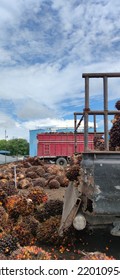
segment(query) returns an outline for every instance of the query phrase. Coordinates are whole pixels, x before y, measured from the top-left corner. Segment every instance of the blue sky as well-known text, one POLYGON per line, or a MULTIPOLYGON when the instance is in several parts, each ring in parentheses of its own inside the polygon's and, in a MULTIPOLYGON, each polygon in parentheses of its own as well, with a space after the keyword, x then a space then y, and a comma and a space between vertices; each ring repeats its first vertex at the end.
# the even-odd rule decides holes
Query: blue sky
MULTIPOLYGON (((74 112, 82 111, 84 107, 84 80, 81 73, 90 72, 120 72, 120 4, 119 0, 44 0, 1 0, 0 3, 0 109, 0 139, 4 138, 5 130, 7 130, 8 138, 19 137, 29 138, 29 130, 47 126, 48 127, 57 126, 63 127, 73 126, 73 120, 74 112)), ((91 108, 102 108, 102 82, 97 80, 90 83, 91 101, 91 108)), ((111 79, 109 86, 109 91, 110 109, 114 109, 115 101, 120 98, 120 79, 111 79)), ((102 121, 98 119, 98 127, 102 127, 102 121)))

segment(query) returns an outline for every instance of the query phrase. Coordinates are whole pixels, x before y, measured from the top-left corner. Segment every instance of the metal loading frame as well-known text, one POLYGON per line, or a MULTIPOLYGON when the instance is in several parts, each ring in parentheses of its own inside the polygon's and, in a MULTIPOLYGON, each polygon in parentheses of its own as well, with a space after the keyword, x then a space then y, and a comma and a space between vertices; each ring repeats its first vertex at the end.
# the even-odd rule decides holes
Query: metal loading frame
POLYGON ((85 107, 83 112, 75 112, 74 115, 74 127, 75 147, 75 153, 77 153, 77 131, 83 119, 84 119, 84 152, 90 152, 88 148, 88 119, 89 115, 93 115, 94 119, 94 133, 96 133, 96 116, 99 115, 103 115, 104 117, 104 136, 105 150, 108 151, 109 151, 108 129, 108 115, 120 114, 120 110, 108 110, 108 78, 115 78, 119 77, 120 79, 120 72, 118 73, 83 73, 82 77, 85 79, 85 107), (102 78, 103 80, 103 94, 104 106, 103 110, 96 110, 98 111, 93 110, 91 111, 89 107, 89 79, 91 78, 102 78), (81 116, 81 118, 79 122, 77 124, 77 116, 81 116))

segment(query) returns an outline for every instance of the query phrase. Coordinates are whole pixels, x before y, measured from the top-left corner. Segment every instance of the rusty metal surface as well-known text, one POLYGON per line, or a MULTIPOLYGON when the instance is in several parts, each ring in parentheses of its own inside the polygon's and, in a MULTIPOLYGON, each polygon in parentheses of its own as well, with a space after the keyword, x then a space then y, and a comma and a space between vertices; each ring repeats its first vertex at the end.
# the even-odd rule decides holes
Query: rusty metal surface
POLYGON ((61 222, 58 233, 61 237, 66 229, 67 230, 71 225, 75 217, 80 205, 81 200, 79 198, 79 193, 78 189, 75 184, 75 182, 70 182, 65 193, 64 202, 63 210, 62 215, 61 222))
POLYGON ((76 181, 70 182, 65 194, 63 210, 60 228, 59 229, 59 235, 63 235, 66 230, 70 227, 77 213, 79 212, 85 216, 88 225, 94 226, 112 224, 116 221, 120 222, 120 153, 112 152, 103 152, 105 153, 101 152, 83 153, 82 157, 83 157, 82 161, 81 161, 79 174, 77 183, 76 181))

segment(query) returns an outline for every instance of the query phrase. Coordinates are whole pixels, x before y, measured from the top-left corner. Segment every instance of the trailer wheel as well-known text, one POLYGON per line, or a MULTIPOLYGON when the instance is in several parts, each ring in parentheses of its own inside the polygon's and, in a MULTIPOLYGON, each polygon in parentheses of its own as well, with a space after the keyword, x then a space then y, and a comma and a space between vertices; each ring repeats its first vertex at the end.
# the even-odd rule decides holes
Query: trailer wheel
POLYGON ((56 162, 57 165, 66 166, 67 164, 67 160, 65 158, 61 157, 57 159, 56 162))

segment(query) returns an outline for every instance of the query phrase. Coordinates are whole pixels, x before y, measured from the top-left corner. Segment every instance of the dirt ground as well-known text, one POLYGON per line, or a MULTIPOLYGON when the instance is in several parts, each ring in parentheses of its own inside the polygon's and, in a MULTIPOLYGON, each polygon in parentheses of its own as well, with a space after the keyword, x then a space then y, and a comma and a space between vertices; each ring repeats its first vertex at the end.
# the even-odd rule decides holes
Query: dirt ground
POLYGON ((64 196, 65 194, 66 188, 61 187, 58 189, 50 189, 46 188, 46 190, 45 190, 48 196, 49 201, 50 199, 57 200, 58 199, 62 201, 64 200, 64 196))

